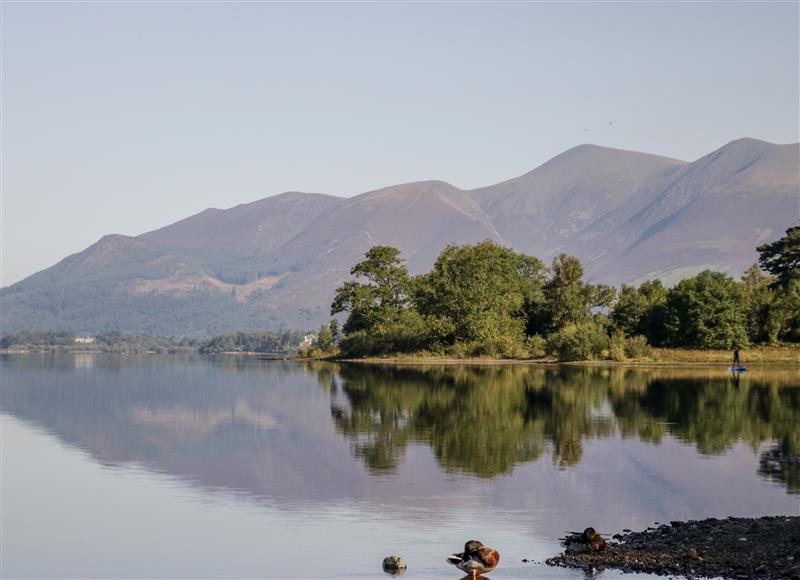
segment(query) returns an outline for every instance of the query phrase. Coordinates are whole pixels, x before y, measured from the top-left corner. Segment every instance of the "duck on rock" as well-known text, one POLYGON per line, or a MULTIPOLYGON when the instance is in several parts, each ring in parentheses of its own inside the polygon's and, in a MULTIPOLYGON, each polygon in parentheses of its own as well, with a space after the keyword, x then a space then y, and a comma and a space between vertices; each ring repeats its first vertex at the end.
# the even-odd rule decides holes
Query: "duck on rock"
POLYGON ((570 535, 563 539, 562 543, 566 549, 566 553, 576 553, 599 552, 605 550, 606 543, 603 537, 593 527, 587 527, 583 533, 570 535))
POLYGON ((466 542, 462 553, 453 554, 448 557, 447 561, 474 578, 478 575, 490 572, 494 570, 500 561, 500 555, 497 550, 483 545, 480 541, 474 540, 466 542))

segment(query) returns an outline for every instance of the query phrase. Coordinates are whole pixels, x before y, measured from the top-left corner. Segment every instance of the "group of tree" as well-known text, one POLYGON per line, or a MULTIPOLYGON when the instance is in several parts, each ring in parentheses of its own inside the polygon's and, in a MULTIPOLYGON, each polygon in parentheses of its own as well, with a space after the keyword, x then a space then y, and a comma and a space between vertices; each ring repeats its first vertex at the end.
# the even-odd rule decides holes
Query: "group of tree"
POLYGON ((294 353, 303 338, 303 334, 296 331, 284 331, 282 332, 240 332, 219 335, 201 343, 199 350, 201 354, 210 354, 247 352, 285 355, 294 353))
POLYGON ((412 353, 519 358, 555 357, 560 360, 641 357, 653 346, 688 348, 733 348, 754 344, 800 343, 800 226, 788 230, 783 238, 757 248, 760 264, 749 269, 739 282, 720 272, 706 270, 667 289, 658 279, 619 289, 585 281, 582 264, 577 258, 563 254, 556 257, 548 269, 539 259, 487 241, 472 245, 450 245, 441 252, 429 273, 411 276, 397 248, 375 245, 350 272, 356 278, 338 287, 331 309, 332 316, 347 313, 342 341, 326 340, 327 349, 317 344, 319 351, 354 356, 412 353))
POLYGON ((98 351, 113 353, 158 353, 197 352, 202 354, 239 353, 251 352, 287 355, 294 354, 303 338, 303 333, 295 331, 271 332, 244 332, 224 334, 207 339, 184 337, 170 337, 129 334, 117 331, 106 332, 89 337, 91 342, 76 341, 76 333, 69 331, 54 332, 24 331, 8 334, 0 338, 0 347, 5 349, 98 351))

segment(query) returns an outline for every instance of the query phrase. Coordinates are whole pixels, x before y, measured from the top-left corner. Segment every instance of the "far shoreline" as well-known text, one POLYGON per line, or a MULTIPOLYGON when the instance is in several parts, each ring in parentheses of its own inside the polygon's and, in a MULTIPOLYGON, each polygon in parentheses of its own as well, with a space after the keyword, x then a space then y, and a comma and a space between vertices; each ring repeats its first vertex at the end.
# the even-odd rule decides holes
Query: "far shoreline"
MULTIPOLYGON (((656 368, 671 367, 729 367, 732 359, 730 351, 716 350, 654 348, 650 356, 637 359, 621 360, 599 359, 571 361, 562 361, 552 358, 518 359, 490 357, 472 357, 462 358, 424 354, 405 354, 365 357, 340 357, 335 355, 326 357, 302 357, 287 353, 272 353, 249 351, 227 351, 211 353, 201 353, 196 349, 189 348, 164 351, 118 351, 99 349, 60 347, 31 347, 0 348, 0 355, 32 355, 55 354, 88 355, 199 355, 205 357, 247 357, 265 360, 304 362, 346 363, 368 365, 391 365, 398 366, 431 365, 454 366, 462 365, 477 366, 525 365, 540 366, 552 366, 563 365, 574 366, 656 368)), ((759 369, 775 366, 787 368, 800 367, 800 346, 768 346, 742 350, 743 367, 759 369)))

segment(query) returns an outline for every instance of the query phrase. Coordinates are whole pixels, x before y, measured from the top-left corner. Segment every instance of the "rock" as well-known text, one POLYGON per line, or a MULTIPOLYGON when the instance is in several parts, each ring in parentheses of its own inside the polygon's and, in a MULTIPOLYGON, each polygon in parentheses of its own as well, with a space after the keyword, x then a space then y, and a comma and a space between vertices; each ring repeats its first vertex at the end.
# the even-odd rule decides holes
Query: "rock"
POLYGON ((382 566, 384 571, 393 575, 401 575, 407 570, 407 564, 403 557, 396 555, 389 555, 383 561, 382 566))

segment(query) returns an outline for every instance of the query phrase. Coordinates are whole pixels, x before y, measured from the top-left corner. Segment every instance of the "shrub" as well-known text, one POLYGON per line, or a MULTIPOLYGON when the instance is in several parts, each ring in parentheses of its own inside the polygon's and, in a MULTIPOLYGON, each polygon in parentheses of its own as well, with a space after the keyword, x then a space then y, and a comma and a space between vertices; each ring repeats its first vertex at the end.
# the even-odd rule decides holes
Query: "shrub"
POLYGON ((527 354, 529 358, 542 358, 546 356, 547 352, 547 341, 540 335, 536 334, 527 338, 526 341, 527 354))
POLYGON ((592 360, 601 357, 608 346, 608 338, 603 327, 595 321, 568 324, 562 329, 548 337, 548 351, 562 361, 592 360))
POLYGON ((630 358, 641 358, 650 356, 652 353, 652 347, 649 345, 646 337, 641 335, 631 337, 627 337, 625 340, 624 351, 626 356, 630 358))
POLYGON ((626 360, 627 354, 626 350, 627 340, 623 332, 619 331, 615 331, 611 336, 608 343, 608 351, 609 353, 608 358, 614 361, 621 362, 626 360))

